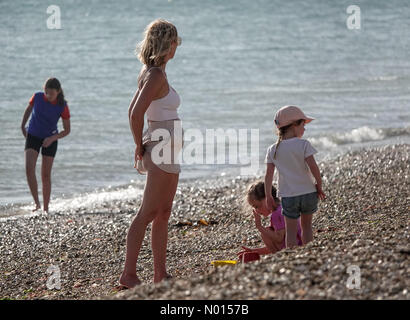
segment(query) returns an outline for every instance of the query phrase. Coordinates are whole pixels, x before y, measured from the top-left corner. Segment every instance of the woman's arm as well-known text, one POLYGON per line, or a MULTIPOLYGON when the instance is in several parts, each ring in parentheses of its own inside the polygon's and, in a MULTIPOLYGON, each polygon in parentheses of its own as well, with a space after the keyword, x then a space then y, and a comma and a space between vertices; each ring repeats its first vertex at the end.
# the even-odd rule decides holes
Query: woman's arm
MULTIPOLYGON (((137 99, 140 92, 140 91, 141 90, 137 89, 129 106, 128 112, 128 116, 129 120, 130 128, 132 128, 131 121, 131 114, 132 110, 134 107, 137 99)), ((134 135, 133 131, 132 134, 134 135)), ((135 136, 134 139, 135 141, 135 136)))
POLYGON ((32 112, 33 106, 29 104, 26 108, 24 113, 23 116, 21 124, 21 129, 23 134, 26 139, 27 136, 27 132, 25 128, 25 126, 32 112))
POLYGON ((144 117, 145 113, 152 101, 156 99, 158 94, 163 86, 166 85, 166 80, 164 75, 162 71, 157 68, 152 68, 147 74, 145 82, 140 92, 139 93, 139 89, 134 96, 133 100, 135 99, 134 105, 132 107, 130 106, 129 114, 130 126, 134 139, 137 148, 142 148, 142 134, 144 123, 144 117))
POLYGON ((62 119, 63 125, 63 130, 59 133, 49 137, 45 138, 43 142, 42 146, 46 148, 52 144, 53 142, 66 136, 70 133, 70 119, 62 119))

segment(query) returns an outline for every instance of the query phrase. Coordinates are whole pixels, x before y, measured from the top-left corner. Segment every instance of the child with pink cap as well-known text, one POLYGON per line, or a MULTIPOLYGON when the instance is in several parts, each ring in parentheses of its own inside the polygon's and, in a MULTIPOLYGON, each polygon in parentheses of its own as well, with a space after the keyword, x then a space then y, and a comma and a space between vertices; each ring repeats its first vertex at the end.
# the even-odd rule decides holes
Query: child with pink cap
POLYGON ((305 244, 313 240, 312 221, 312 217, 318 208, 318 200, 324 200, 326 196, 323 191, 320 171, 314 158, 314 154, 318 152, 307 139, 302 139, 305 129, 305 124, 310 123, 314 118, 306 116, 301 109, 295 106, 284 106, 276 112, 274 120, 277 128, 278 139, 276 143, 272 145, 268 148, 265 160, 267 167, 265 177, 265 184, 266 204, 267 208, 275 209, 276 205, 270 191, 274 173, 276 167, 278 171, 278 195, 281 199, 282 210, 282 214, 285 218, 286 240, 286 247, 290 248, 298 245, 297 236, 299 217, 302 231, 302 242, 305 244))

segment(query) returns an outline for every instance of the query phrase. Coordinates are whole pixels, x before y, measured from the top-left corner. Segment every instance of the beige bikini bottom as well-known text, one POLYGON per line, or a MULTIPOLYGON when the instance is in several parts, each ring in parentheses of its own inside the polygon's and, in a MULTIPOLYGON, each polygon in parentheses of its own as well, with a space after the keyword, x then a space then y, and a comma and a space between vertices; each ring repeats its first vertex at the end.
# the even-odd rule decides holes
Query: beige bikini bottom
POLYGON ((179 161, 179 154, 183 147, 183 129, 181 120, 177 119, 178 120, 154 121, 148 121, 148 128, 143 132, 142 141, 144 149, 143 159, 137 161, 136 168, 140 174, 144 174, 155 166, 166 172, 176 174, 181 172, 179 161))

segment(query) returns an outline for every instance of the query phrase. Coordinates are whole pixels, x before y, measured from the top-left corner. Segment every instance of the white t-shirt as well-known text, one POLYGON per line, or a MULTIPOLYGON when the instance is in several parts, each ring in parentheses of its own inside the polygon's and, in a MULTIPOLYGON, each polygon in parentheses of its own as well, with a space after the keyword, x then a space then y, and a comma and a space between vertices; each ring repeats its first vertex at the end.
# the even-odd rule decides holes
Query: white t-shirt
POLYGON ((273 163, 277 169, 279 174, 278 183, 278 197, 291 197, 311 193, 317 191, 315 185, 315 180, 305 160, 308 157, 318 152, 307 140, 295 137, 290 139, 282 140, 280 143, 275 157, 277 158, 273 159, 276 147, 276 143, 272 145, 267 149, 267 153, 265 159, 265 163, 273 163))

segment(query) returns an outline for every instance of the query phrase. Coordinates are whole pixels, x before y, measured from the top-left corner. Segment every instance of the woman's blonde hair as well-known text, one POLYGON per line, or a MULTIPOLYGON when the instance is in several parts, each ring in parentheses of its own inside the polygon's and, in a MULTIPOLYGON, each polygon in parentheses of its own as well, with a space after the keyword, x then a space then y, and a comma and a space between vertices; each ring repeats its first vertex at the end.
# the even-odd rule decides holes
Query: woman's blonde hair
POLYGON ((156 67, 160 66, 165 63, 164 59, 170 51, 172 42, 179 41, 177 30, 175 26, 171 23, 163 19, 157 19, 150 23, 146 28, 144 32, 144 39, 137 45, 136 52, 139 59, 142 63, 150 67, 154 66, 156 67))

